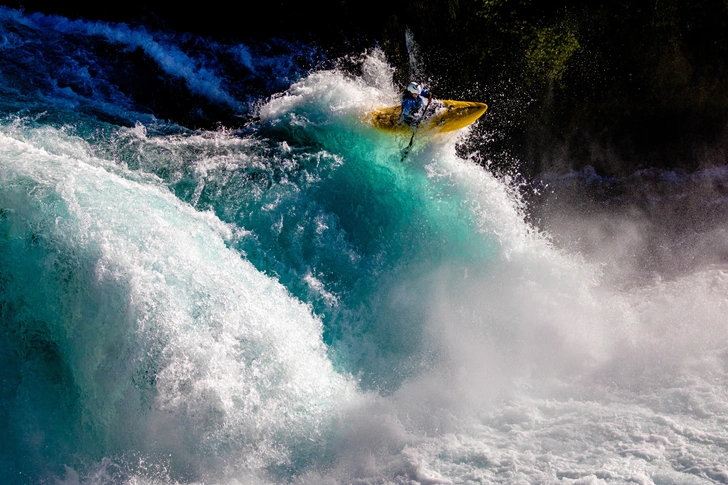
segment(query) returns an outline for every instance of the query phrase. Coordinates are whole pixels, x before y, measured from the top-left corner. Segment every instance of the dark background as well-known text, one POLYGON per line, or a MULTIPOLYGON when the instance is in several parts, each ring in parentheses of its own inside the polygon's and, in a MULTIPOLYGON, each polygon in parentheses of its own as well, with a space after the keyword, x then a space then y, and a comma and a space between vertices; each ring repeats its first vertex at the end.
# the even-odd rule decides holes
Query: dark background
POLYGON ((229 42, 285 37, 318 44, 334 55, 360 52, 377 44, 396 68, 396 81, 403 86, 411 78, 404 33, 409 29, 420 47, 423 81, 438 97, 488 102, 490 109, 463 150, 480 153, 480 161, 496 171, 517 170, 524 174, 571 170, 590 165, 603 175, 626 175, 647 166, 688 171, 726 164, 728 105, 728 2, 721 0, 619 0, 602 3, 562 1, 497 0, 402 0, 357 2, 347 0, 312 2, 275 1, 250 3, 198 3, 191 9, 152 1, 141 5, 121 2, 78 5, 42 1, 4 2, 9 7, 65 16, 142 25, 148 28, 189 32, 229 42))

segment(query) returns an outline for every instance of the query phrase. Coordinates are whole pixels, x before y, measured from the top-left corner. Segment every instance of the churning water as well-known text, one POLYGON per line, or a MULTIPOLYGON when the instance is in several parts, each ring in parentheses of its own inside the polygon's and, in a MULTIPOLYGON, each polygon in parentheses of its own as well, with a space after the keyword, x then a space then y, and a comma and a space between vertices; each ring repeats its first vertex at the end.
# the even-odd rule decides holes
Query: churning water
MULTIPOLYGON (((530 226, 516 189, 456 153, 457 136, 418 138, 406 160, 400 161, 408 140, 376 131, 362 119, 370 108, 397 102, 391 69, 377 50, 361 56, 357 75, 334 68, 310 69, 323 55, 314 48, 275 41, 255 46, 225 45, 185 35, 0 9, 0 482, 10 484, 304 483, 308 484, 575 483, 699 484, 728 482, 728 271, 714 259, 663 275, 656 269, 645 279, 617 268, 645 234, 635 222, 603 242, 589 220, 558 219, 562 234, 549 234, 530 226), (252 121, 234 128, 190 130, 181 125, 218 114, 252 121), (580 236, 592 237, 591 252, 553 242, 580 236)), ((719 240, 725 230, 717 223, 693 241, 719 240)))

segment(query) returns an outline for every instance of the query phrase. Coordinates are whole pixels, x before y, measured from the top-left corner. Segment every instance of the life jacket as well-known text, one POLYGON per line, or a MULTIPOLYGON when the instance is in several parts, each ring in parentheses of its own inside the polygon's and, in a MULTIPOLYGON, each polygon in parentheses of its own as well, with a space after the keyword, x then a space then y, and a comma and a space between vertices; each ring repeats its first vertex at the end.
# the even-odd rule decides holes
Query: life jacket
POLYGON ((401 105, 402 110, 401 119, 404 122, 410 125, 417 122, 422 114, 421 111, 425 105, 425 101, 429 96, 429 92, 423 89, 418 97, 414 98, 407 92, 402 96, 401 105))

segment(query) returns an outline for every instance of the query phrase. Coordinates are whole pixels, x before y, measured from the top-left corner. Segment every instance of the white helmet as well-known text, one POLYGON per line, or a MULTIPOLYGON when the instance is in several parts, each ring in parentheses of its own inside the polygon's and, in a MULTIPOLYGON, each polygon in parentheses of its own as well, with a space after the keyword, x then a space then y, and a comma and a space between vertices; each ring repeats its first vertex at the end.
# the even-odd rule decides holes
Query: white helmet
POLYGON ((421 92, 421 89, 419 84, 415 82, 410 82, 407 87, 407 91, 413 94, 418 94, 418 96, 421 92))

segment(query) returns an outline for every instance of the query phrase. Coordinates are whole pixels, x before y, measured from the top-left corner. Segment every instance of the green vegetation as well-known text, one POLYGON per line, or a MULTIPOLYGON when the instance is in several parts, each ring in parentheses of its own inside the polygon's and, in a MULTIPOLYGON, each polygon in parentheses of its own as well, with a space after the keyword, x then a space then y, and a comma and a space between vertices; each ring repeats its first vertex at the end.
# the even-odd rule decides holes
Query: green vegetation
POLYGON ((706 164, 727 164, 728 143, 728 0, 614 0, 602 3, 544 0, 332 0, 321 2, 314 8, 302 1, 255 2, 246 8, 247 20, 221 14, 219 9, 170 9, 159 2, 150 2, 141 10, 130 5, 112 12, 91 4, 84 8, 40 0, 15 1, 7 5, 58 13, 127 22, 162 20, 162 26, 233 40, 285 36, 330 47, 332 57, 343 56, 379 44, 396 67, 396 81, 404 87, 411 75, 404 31, 410 29, 420 47, 425 81, 439 97, 485 101, 491 106, 474 140, 488 140, 475 147, 487 158, 521 161, 518 169, 527 172, 573 168, 587 163, 604 173, 626 173, 645 166, 666 166, 693 169, 706 164))
POLYGON ((588 162, 604 173, 627 173, 649 164, 693 169, 705 164, 726 164, 726 151, 721 148, 728 124, 728 3, 722 0, 620 0, 598 4, 521 0, 447 0, 437 1, 405 0, 383 9, 391 11, 389 24, 370 33, 380 39, 398 69, 403 84, 409 76, 403 30, 410 27, 425 56, 425 71, 431 74, 430 83, 440 97, 472 98, 490 103, 487 125, 497 135, 487 137, 488 144, 477 147, 482 153, 509 153, 522 162, 519 168, 528 172, 573 168, 588 162))
POLYGON ((542 83, 557 82, 562 87, 561 81, 567 69, 567 64, 577 50, 581 47, 573 31, 567 28, 559 28, 548 27, 539 29, 535 29, 530 42, 524 53, 529 71, 542 83))

